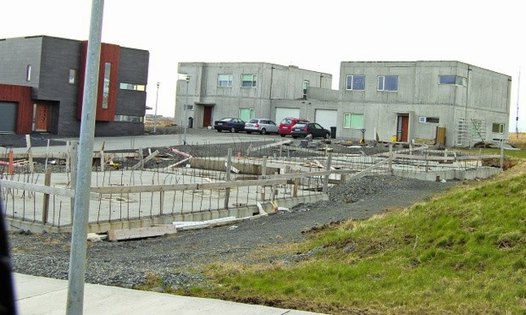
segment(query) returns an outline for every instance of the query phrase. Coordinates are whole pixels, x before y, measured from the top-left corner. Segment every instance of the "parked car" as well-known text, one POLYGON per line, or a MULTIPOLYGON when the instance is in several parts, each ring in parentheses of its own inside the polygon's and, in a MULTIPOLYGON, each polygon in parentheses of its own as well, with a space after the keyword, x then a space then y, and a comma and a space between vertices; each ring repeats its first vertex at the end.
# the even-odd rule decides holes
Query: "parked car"
POLYGON ((329 130, 324 128, 320 124, 316 123, 309 122, 307 123, 298 123, 293 126, 291 134, 293 138, 304 137, 310 135, 314 138, 322 137, 323 138, 329 139, 331 134, 329 130))
POLYGON ((277 133, 278 133, 278 128, 277 124, 273 121, 269 119, 261 118, 254 118, 249 121, 245 123, 245 131, 249 134, 253 132, 259 132, 260 134, 277 133))
POLYGON ((223 132, 221 131, 226 130, 232 132, 237 132, 235 133, 246 130, 245 129, 245 122, 239 118, 227 117, 221 119, 214 122, 214 128, 219 132, 223 132))
POLYGON ((284 137, 291 134, 292 128, 295 124, 300 123, 306 123, 310 122, 306 119, 290 117, 285 117, 280 123, 278 129, 278 133, 282 136, 280 137, 284 137))

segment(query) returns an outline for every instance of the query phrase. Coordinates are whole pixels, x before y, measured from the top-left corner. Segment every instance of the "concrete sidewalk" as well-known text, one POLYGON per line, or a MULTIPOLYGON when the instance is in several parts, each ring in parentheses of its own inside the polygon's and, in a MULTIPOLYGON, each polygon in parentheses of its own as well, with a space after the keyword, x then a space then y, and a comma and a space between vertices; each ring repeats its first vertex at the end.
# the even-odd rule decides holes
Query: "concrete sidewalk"
MULTIPOLYGON (((289 315, 312 314, 316 313, 276 308, 258 305, 254 305, 211 299, 188 297, 167 294, 91 284, 85 284, 84 293, 84 314, 121 314, 125 315, 144 314, 162 315, 167 314, 190 315, 204 314, 241 315, 251 314, 272 315, 285 314, 289 315)), ((14 279, 18 313, 22 315, 37 314, 65 314, 68 288, 68 281, 14 273, 14 279)))

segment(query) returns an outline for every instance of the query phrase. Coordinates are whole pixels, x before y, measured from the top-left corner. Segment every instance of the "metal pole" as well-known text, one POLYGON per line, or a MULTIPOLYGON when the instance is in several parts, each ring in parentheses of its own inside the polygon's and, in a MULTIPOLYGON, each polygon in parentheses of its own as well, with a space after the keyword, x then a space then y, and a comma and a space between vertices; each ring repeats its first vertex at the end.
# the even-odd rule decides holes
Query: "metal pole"
POLYGON ((187 144, 186 140, 187 128, 188 124, 187 113, 188 99, 189 83, 190 77, 188 76, 186 76, 186 97, 184 107, 184 133, 183 144, 185 145, 187 144))
POLYGON ((86 74, 83 99, 77 171, 77 180, 75 184, 75 192, 74 219, 72 229, 72 235, 70 256, 67 304, 66 314, 71 315, 83 314, 83 305, 87 242, 87 227, 89 215, 89 198, 91 182, 91 171, 95 124, 95 119, 100 58, 100 53, 104 0, 93 0, 87 53, 86 74))
POLYGON ((156 99, 155 105, 154 118, 154 126, 153 131, 154 135, 156 133, 157 119, 157 114, 158 102, 158 98, 159 88, 160 82, 157 82, 156 99))

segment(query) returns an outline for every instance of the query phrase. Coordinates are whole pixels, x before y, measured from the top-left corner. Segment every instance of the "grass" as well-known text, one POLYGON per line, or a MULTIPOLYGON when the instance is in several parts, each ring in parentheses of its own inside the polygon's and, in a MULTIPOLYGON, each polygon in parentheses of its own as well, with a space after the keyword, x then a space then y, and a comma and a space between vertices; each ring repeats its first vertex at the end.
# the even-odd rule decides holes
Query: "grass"
POLYGON ((352 221, 313 234, 307 242, 282 249, 282 258, 301 253, 318 253, 299 263, 287 263, 287 258, 270 264, 244 265, 235 263, 209 266, 206 273, 210 280, 210 287, 191 290, 185 294, 211 297, 333 314, 363 313, 374 314, 524 314, 526 310, 526 164, 521 162, 511 170, 493 179, 461 185, 434 199, 400 211, 394 211, 363 221, 352 221))

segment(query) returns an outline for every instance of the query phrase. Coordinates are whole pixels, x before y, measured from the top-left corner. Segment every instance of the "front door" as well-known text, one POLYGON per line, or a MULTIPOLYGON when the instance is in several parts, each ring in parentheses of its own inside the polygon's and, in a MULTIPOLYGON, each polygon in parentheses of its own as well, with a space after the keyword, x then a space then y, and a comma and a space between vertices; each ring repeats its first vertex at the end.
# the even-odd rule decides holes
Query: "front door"
POLYGON ((203 120, 203 127, 213 126, 212 125, 212 107, 210 106, 206 106, 204 107, 203 120))
POLYGON ((40 104, 36 104, 35 111, 35 124, 34 131, 41 132, 47 132, 48 130, 49 108, 47 105, 40 104))
POLYGON ((407 142, 408 140, 408 132, 409 116, 407 115, 398 115, 397 124, 397 141, 402 142, 407 142))

